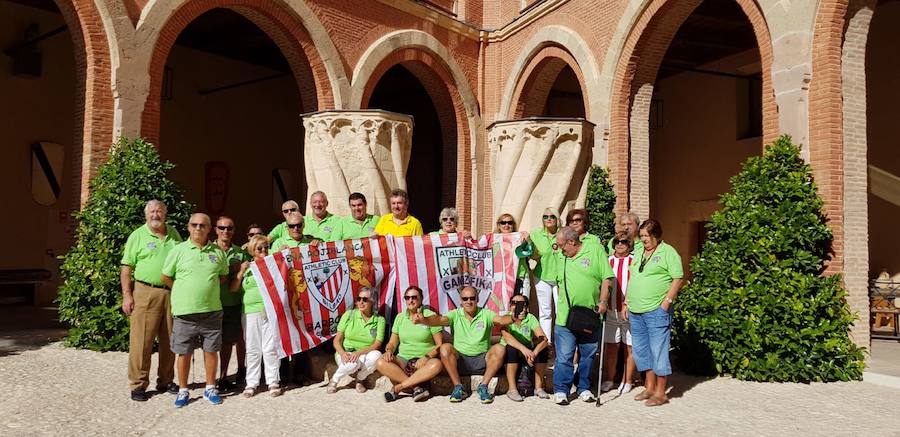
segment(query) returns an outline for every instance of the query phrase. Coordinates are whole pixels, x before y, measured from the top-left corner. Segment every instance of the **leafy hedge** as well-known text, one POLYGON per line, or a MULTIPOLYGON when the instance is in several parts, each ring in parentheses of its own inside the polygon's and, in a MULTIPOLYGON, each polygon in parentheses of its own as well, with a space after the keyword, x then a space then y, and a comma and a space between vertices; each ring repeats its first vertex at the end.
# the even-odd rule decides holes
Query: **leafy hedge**
POLYGON ((708 240, 691 264, 693 279, 678 296, 674 318, 675 344, 681 366, 699 372, 711 370, 745 380, 806 382, 813 381, 858 380, 862 378, 864 350, 851 341, 848 331, 856 318, 849 310, 840 275, 822 276, 825 261, 829 258, 832 238, 809 166, 799 157, 799 150, 786 135, 765 148, 764 155, 748 159, 740 173, 731 179, 732 191, 722 196, 723 209, 712 216, 708 240))
POLYGON ((193 206, 183 201, 182 189, 167 178, 167 173, 174 168, 174 164, 161 161, 156 148, 144 140, 122 138, 111 148, 107 162, 98 169, 97 176, 90 181, 90 196, 82 211, 75 214, 78 224, 75 244, 65 256, 61 271, 64 282, 60 289, 58 299, 60 320, 68 323, 70 327, 66 342, 70 346, 102 351, 128 351, 128 319, 121 310, 122 298, 119 277, 122 249, 129 234, 144 222, 143 207, 148 200, 160 199, 168 206, 168 224, 181 228, 186 224, 193 206))
POLYGON ((587 231, 592 234, 597 235, 603 244, 615 236, 615 216, 614 209, 616 201, 616 195, 609 179, 609 174, 607 169, 600 167, 596 165, 592 165, 589 176, 585 205, 591 224, 587 231))

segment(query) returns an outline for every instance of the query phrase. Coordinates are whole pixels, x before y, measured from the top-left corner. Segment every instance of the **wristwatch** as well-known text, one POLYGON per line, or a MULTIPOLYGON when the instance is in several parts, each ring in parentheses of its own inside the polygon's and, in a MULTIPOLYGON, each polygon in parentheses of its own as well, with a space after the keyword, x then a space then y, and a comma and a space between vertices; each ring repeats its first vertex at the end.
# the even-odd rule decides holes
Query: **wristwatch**
POLYGON ((674 303, 674 300, 672 298, 666 297, 665 300, 666 302, 670 304, 670 305, 674 303))

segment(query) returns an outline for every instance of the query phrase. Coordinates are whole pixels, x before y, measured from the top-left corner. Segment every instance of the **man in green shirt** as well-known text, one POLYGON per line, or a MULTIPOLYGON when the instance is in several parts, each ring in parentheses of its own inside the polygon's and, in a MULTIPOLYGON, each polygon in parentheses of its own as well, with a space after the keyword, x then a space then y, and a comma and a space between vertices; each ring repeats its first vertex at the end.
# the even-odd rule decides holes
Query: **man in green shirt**
POLYGON ((342 240, 367 238, 371 236, 378 236, 375 232, 375 226, 377 225, 379 218, 367 213, 367 199, 362 193, 354 192, 349 197, 349 205, 351 213, 349 216, 342 218, 341 229, 341 234, 338 239, 342 240))
POLYGON ((287 200, 282 204, 281 209, 285 221, 278 224, 269 232, 268 236, 271 241, 275 241, 278 239, 287 235, 287 223, 286 221, 289 214, 294 213, 299 213, 299 206, 295 200, 287 200))
MULTIPOLYGON (((567 406, 571 387, 575 377, 573 361, 576 348, 580 351, 579 369, 591 369, 597 348, 601 329, 599 325, 592 335, 576 334, 567 328, 568 315, 574 306, 591 309, 598 313, 597 317, 606 312, 609 298, 609 288, 614 275, 610 267, 606 253, 601 244, 584 244, 579 238, 579 231, 571 227, 566 227, 557 232, 557 244, 562 256, 558 266, 557 281, 559 285, 559 295, 557 308, 555 341, 556 361, 554 372, 554 381, 555 403, 567 406)), ((592 402, 596 400, 590 390, 590 374, 586 371, 579 371, 577 386, 578 397, 586 402, 592 402)))
POLYGON ((173 383, 175 357, 169 346, 172 329, 172 319, 170 309, 170 293, 160 277, 164 261, 169 252, 182 239, 174 228, 166 225, 167 209, 165 204, 158 200, 150 200, 144 207, 145 223, 130 234, 124 247, 120 271, 120 283, 123 296, 122 310, 128 316, 130 325, 128 371, 132 401, 146 401, 149 397, 146 392, 148 386, 154 340, 159 337, 158 376, 156 386, 158 392, 177 393, 177 386, 173 383))
MULTIPOLYGON (((617 219, 621 231, 626 233, 629 240, 633 242, 631 254, 639 254, 643 252, 643 245, 638 235, 640 223, 641 223, 637 214, 632 212, 627 212, 620 215, 617 219)), ((607 253, 611 255, 615 252, 615 245, 614 243, 617 237, 613 236, 608 243, 607 248, 607 253)))
POLYGON ((484 378, 477 388, 481 403, 493 403, 493 395, 489 393, 487 384, 492 379, 503 364, 505 348, 500 344, 491 345, 491 333, 494 326, 504 327, 513 323, 512 317, 508 315, 501 317, 491 310, 478 307, 478 292, 474 287, 465 286, 459 291, 462 307, 448 312, 446 316, 436 316, 425 317, 421 312, 415 314, 413 322, 430 326, 450 326, 454 342, 442 344, 440 350, 441 360, 454 385, 454 389, 450 397, 450 402, 460 402, 466 396, 459 374, 468 375, 484 374, 484 378))
POLYGON ((286 227, 288 231, 287 235, 275 240, 272 246, 272 253, 289 248, 297 247, 303 244, 311 244, 319 241, 315 240, 304 234, 304 218, 299 212, 292 212, 286 218, 286 227))
POLYGON ((305 217, 305 233, 316 239, 327 242, 341 240, 342 232, 341 227, 342 221, 341 217, 334 215, 327 211, 328 202, 327 197, 323 191, 315 191, 310 197, 310 207, 312 210, 312 214, 305 217))
POLYGON ((215 243, 224 253, 229 267, 229 281, 221 285, 220 292, 223 313, 222 326, 222 348, 220 352, 220 376, 218 385, 219 391, 229 391, 235 389, 235 384, 226 379, 228 366, 230 362, 232 347, 236 347, 238 368, 236 376, 237 383, 241 383, 246 374, 245 359, 246 352, 241 320, 243 291, 230 292, 230 283, 240 269, 242 262, 249 259, 243 248, 233 244, 233 237, 235 233, 235 223, 230 217, 220 216, 216 221, 215 232, 217 236, 215 243))
POLYGON ((206 379, 206 387, 203 397, 214 405, 222 403, 215 385, 218 356, 222 343, 222 305, 220 295, 220 286, 227 281, 229 270, 224 252, 215 244, 208 241, 210 219, 206 214, 196 213, 191 216, 188 226, 190 239, 174 247, 167 256, 162 271, 162 281, 172 289, 171 304, 173 319, 172 350, 177 354, 178 377, 180 389, 174 405, 178 408, 186 406, 189 400, 188 377, 193 350, 202 342, 206 379))

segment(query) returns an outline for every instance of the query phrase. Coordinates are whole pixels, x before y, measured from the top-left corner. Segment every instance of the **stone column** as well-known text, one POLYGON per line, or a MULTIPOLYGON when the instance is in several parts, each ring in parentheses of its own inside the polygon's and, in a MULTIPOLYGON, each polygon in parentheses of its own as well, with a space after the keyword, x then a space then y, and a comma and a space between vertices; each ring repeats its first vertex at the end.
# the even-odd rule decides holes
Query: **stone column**
POLYGON ((555 207, 562 213, 576 204, 583 205, 586 177, 592 161, 591 150, 593 143, 594 124, 579 118, 530 118, 495 122, 489 127, 488 142, 491 152, 491 173, 493 192, 494 218, 503 213, 510 213, 515 217, 522 230, 531 230, 540 226, 542 212, 545 207, 555 207))
POLYGON ((304 156, 308 193, 320 190, 326 193, 330 199, 329 210, 338 215, 349 215, 347 198, 351 192, 360 192, 368 198, 369 213, 380 215, 389 212, 389 194, 393 188, 407 189, 406 177, 411 151, 413 121, 411 116, 379 110, 334 110, 305 114, 302 118, 305 131, 304 156))

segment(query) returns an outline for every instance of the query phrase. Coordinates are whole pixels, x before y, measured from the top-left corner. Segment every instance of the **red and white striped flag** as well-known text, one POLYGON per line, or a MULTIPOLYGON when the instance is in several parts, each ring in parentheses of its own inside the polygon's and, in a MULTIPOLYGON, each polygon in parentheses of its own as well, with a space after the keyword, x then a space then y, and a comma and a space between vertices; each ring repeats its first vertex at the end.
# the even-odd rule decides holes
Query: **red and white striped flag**
POLYGON ((316 246, 305 245, 285 250, 255 261, 250 267, 259 285, 268 318, 274 329, 279 357, 284 357, 314 348, 334 336, 341 316, 345 311, 354 307, 354 300, 361 287, 375 288, 375 299, 383 309, 384 304, 396 300, 393 296, 396 288, 392 281, 390 260, 393 252, 392 236, 323 243, 316 246))

